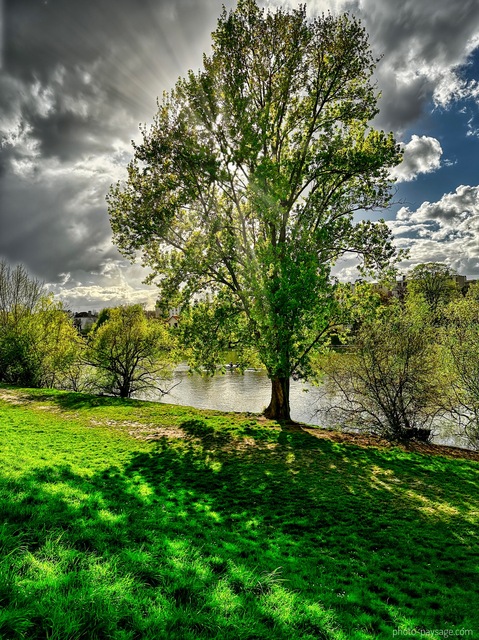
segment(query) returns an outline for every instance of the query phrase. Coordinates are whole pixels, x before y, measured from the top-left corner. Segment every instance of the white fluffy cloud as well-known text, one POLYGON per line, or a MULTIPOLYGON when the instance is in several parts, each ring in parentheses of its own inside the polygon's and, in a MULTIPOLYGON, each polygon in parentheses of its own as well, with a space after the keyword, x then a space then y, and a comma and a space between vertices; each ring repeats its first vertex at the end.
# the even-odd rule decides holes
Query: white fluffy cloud
POLYGON ((460 67, 467 63, 470 55, 479 44, 479 3, 475 0, 462 0, 460 5, 449 0, 436 0, 432 2, 412 0, 402 0, 399 6, 395 0, 352 0, 348 6, 361 17, 370 35, 373 46, 378 55, 384 55, 377 68, 379 86, 384 94, 380 104, 382 112, 380 116, 383 122, 390 125, 395 131, 408 127, 431 100, 440 106, 448 106, 453 100, 468 97, 477 98, 477 83, 466 81, 459 72, 460 67))
POLYGON ((445 262, 465 275, 479 275, 479 186, 460 185, 454 192, 444 194, 441 199, 435 202, 425 202, 414 211, 405 206, 399 210, 395 221, 390 222, 389 225, 396 238, 397 246, 410 250, 410 259, 406 264, 430 261, 445 262))
POLYGON ((410 211, 408 207, 404 207, 397 213, 397 220, 406 221, 415 223, 420 222, 425 222, 439 225, 439 227, 446 227, 465 232, 475 230, 479 219, 479 186, 471 186, 459 185, 454 193, 446 193, 438 202, 425 202, 415 211, 410 211))
POLYGON ((148 309, 153 309, 158 297, 158 291, 156 287, 142 284, 146 272, 138 265, 131 265, 119 258, 108 258, 98 266, 98 270, 86 270, 82 272, 79 268, 71 272, 60 274, 61 278, 60 282, 47 283, 47 289, 52 292, 63 302, 65 307, 74 310, 99 310, 106 306, 116 306, 124 304, 142 304, 148 309))
POLYGON ((409 143, 403 145, 404 154, 402 163, 396 167, 391 172, 391 176, 399 182, 404 182, 414 180, 420 174, 430 173, 440 168, 441 160, 442 148, 438 140, 433 137, 413 135, 409 143))

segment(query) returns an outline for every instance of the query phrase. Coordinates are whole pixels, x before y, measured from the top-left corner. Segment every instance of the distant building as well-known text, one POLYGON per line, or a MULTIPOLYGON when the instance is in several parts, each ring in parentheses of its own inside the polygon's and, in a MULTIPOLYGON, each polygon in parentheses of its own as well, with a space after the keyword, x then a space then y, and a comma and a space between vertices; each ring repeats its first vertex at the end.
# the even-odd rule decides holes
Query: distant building
POLYGON ((98 314, 95 312, 89 311, 87 312, 78 312, 74 314, 73 319, 74 326, 80 331, 83 332, 92 326, 98 319, 98 314))
POLYGON ((168 309, 168 319, 167 321, 170 327, 177 327, 179 323, 179 321, 181 310, 181 306, 179 306, 168 309))
MULTIPOLYGON (((384 298, 389 298, 393 297, 403 301, 407 292, 408 279, 407 275, 403 275, 397 279, 394 285, 390 288, 386 285, 379 283, 371 283, 374 291, 384 298)), ((456 283, 458 290, 465 295, 470 286, 479 282, 479 280, 475 279, 468 280, 467 276, 457 274, 450 277, 456 283)), ((354 292, 356 283, 351 283, 354 292)), ((363 282, 361 279, 355 282, 363 282)))
POLYGON ((472 282, 475 282, 475 280, 471 281, 468 281, 466 276, 455 274, 453 278, 457 286, 461 291, 465 292, 468 288, 472 282))
POLYGON ((393 296, 399 299, 399 300, 403 300, 405 296, 407 288, 407 280, 405 274, 398 280, 396 280, 396 283, 391 292, 393 296))
MULTIPOLYGON (((467 276, 463 275, 456 274, 452 276, 452 277, 458 288, 464 295, 470 286, 478 282, 478 280, 474 279, 468 280, 467 276)), ((407 276, 403 275, 400 279, 397 280, 395 285, 392 289, 391 292, 393 296, 402 300, 406 294, 407 288, 407 276)))

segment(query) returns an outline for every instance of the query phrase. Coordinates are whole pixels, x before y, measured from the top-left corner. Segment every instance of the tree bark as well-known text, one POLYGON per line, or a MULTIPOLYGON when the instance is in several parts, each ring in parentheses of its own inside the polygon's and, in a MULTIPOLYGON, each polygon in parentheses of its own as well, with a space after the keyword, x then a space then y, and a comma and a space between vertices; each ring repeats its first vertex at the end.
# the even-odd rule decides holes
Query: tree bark
POLYGON ((120 398, 129 398, 131 394, 131 383, 128 379, 128 381, 123 380, 119 387, 120 393, 120 398))
POLYGON ((290 381, 289 377, 275 377, 271 379, 272 387, 271 400, 269 406, 265 409, 264 414, 269 419, 290 421, 290 404, 289 399, 290 385, 290 381))

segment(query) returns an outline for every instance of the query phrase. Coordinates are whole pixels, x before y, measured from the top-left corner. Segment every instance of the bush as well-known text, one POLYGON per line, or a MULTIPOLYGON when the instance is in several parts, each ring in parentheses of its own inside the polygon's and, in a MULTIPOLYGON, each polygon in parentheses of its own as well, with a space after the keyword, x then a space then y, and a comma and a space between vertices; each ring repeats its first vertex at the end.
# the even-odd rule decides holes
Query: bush
POLYGON ((20 315, 12 313, 5 316, 5 322, 1 325, 0 340, 0 379, 9 383, 32 387, 62 387, 69 370, 78 360, 82 346, 82 342, 69 317, 62 308, 61 304, 54 302, 51 297, 44 297, 39 299, 32 309, 23 309, 20 315))
POLYGON ((96 386, 104 392, 126 398, 137 392, 154 389, 164 393, 160 386, 161 379, 167 377, 174 362, 174 338, 162 321, 147 319, 140 305, 132 305, 106 310, 100 314, 99 321, 93 328, 89 335, 85 363, 97 369, 96 386))
POLYGON ((346 427, 363 429, 394 441, 427 440, 430 436, 434 420, 442 411, 443 382, 438 349, 435 343, 435 331, 429 320, 427 306, 419 301, 410 300, 404 305, 398 302, 379 308, 374 316, 365 320, 358 331, 353 344, 345 353, 331 353, 325 362, 326 384, 329 394, 335 399, 330 403, 329 412, 346 427))
POLYGON ((445 347, 446 365, 450 383, 448 387, 449 402, 452 407, 451 413, 470 446, 479 450, 479 301, 476 290, 471 290, 467 296, 449 305, 445 314, 445 324, 443 332, 443 343, 445 347))

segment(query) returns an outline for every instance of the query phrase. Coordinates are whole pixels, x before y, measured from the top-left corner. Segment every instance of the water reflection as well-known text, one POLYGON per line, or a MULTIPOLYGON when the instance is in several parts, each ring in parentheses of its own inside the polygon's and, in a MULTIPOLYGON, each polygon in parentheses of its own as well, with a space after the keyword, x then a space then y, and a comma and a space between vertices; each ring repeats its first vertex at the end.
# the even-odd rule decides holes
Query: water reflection
MULTIPOLYGON (((175 371, 172 384, 176 384, 169 394, 162 398, 160 402, 213 410, 261 413, 270 401, 271 384, 264 371, 247 370, 243 375, 234 370, 228 370, 223 374, 218 374, 212 377, 189 373, 187 367, 180 367, 175 371)), ((291 416, 293 420, 315 425, 328 426, 320 409, 324 402, 324 390, 303 382, 291 380, 290 393, 291 416)), ((438 426, 433 441, 438 444, 465 447, 466 441, 458 435, 453 433, 453 429, 438 426)), ((156 399, 150 396, 150 400, 156 399)))
MULTIPOLYGON (((161 402, 193 406, 197 408, 214 409, 224 411, 231 411, 260 413, 269 403, 271 392, 271 384, 264 371, 247 370, 243 375, 235 370, 228 370, 223 374, 218 374, 212 377, 202 376, 195 373, 191 374, 186 370, 176 370, 173 383, 181 382, 168 395, 163 397, 161 402)), ((294 420, 316 424, 320 424, 311 422, 315 411, 311 396, 317 390, 307 385, 292 380, 290 392, 291 412, 294 420)))

